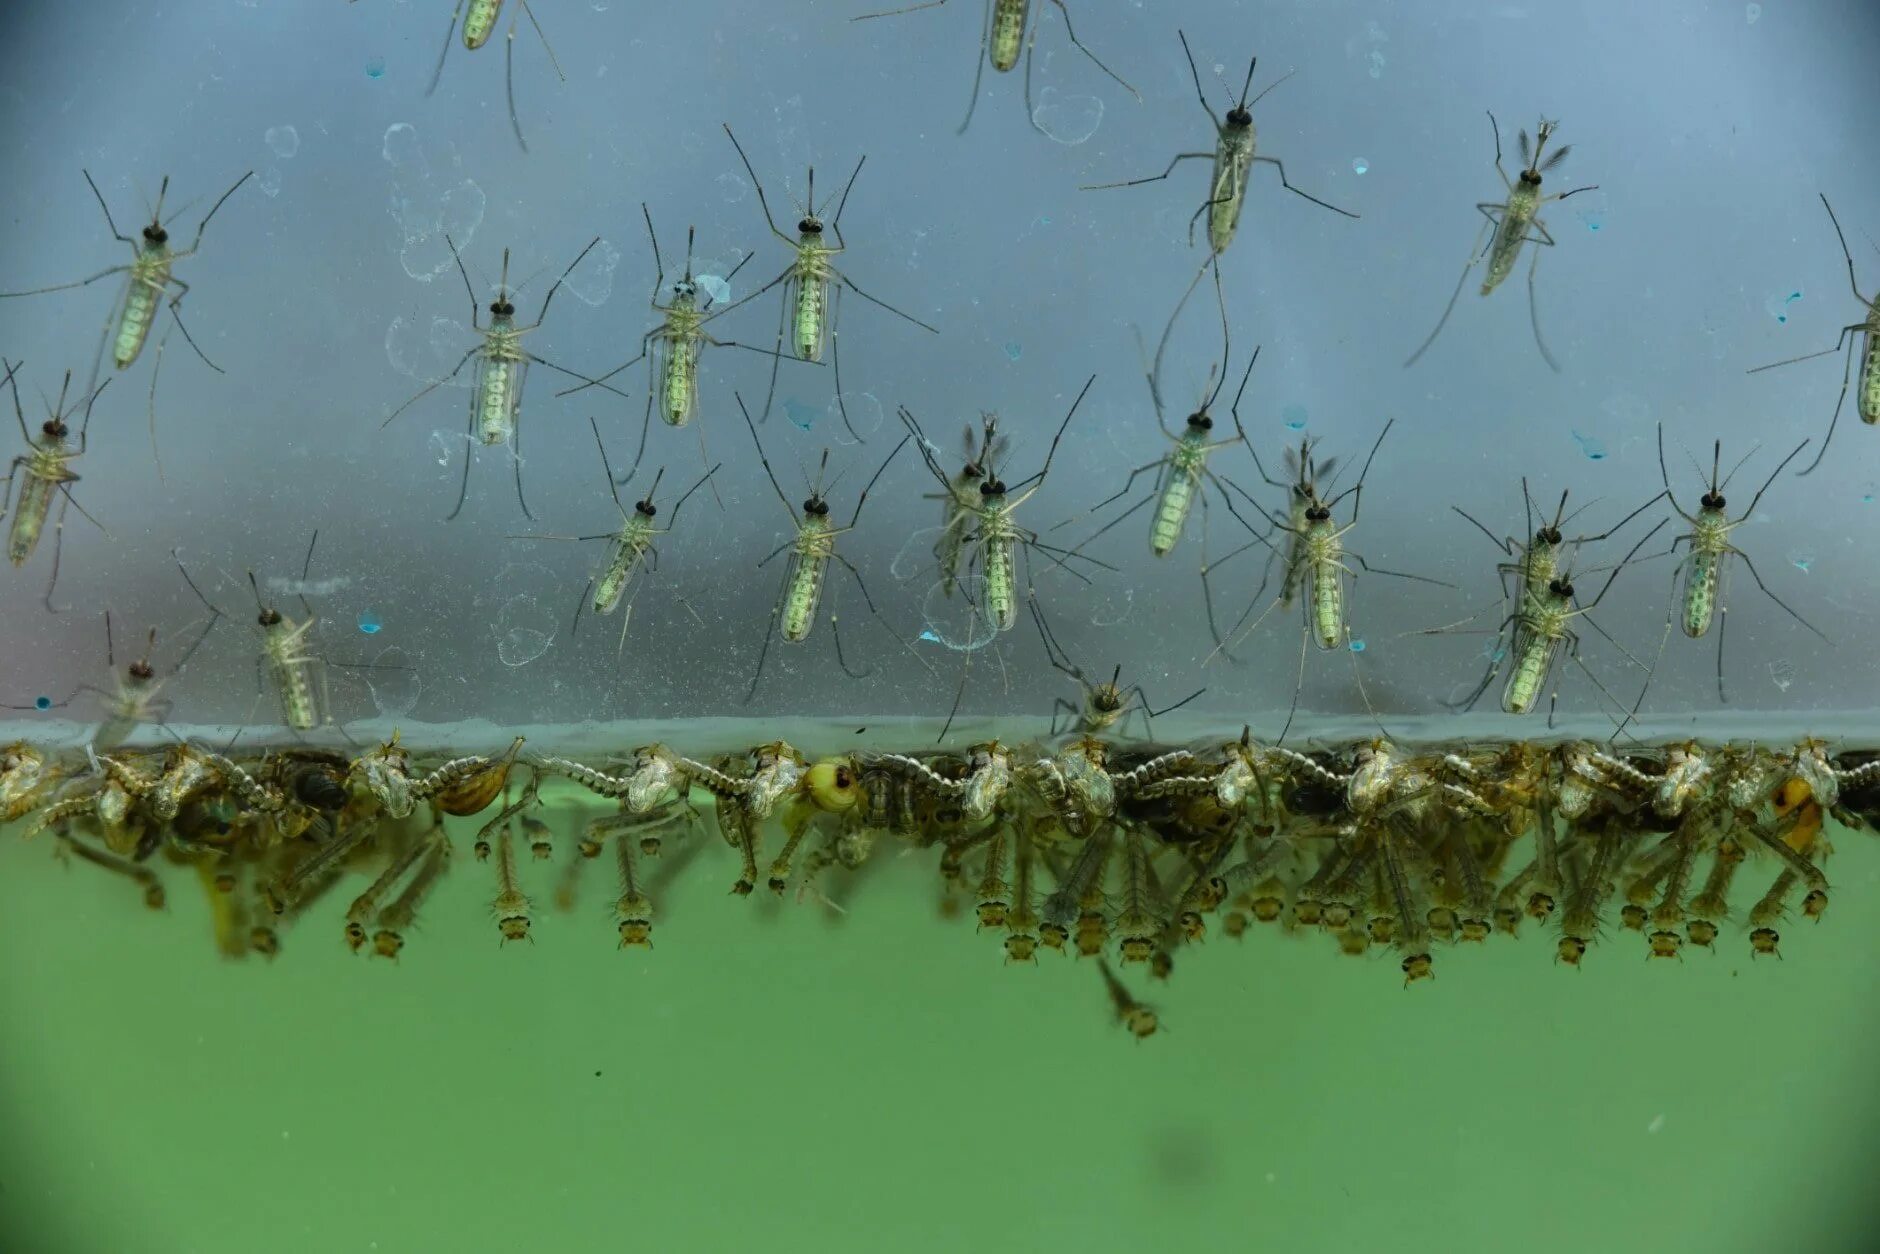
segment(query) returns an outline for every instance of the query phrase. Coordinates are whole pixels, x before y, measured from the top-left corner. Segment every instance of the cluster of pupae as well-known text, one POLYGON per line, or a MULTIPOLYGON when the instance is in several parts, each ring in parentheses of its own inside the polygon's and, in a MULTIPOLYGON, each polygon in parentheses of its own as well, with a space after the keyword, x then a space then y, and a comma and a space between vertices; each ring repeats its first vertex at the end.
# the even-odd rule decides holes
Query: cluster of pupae
MULTIPOLYGON (((1554 930, 1556 960, 1576 967, 1611 919, 1644 936, 1651 957, 1677 958, 1686 943, 1709 949, 1733 914, 1747 924, 1752 954, 1776 954, 1781 920, 1799 892, 1801 913, 1818 920, 1827 907, 1825 815, 1857 830, 1880 824, 1880 751, 1831 753, 1820 740, 1782 749, 1686 742, 1624 751, 1590 741, 1406 748, 1379 739, 1313 752, 1239 739, 1192 749, 1134 745, 1083 735, 1016 748, 994 740, 959 751, 845 753, 812 761, 783 741, 698 761, 655 743, 598 765, 524 752, 520 737, 499 755, 417 756, 396 738, 355 758, 302 746, 236 758, 182 742, 161 749, 63 755, 19 742, 0 749, 0 816, 29 839, 51 830, 62 850, 135 881, 152 908, 165 900, 152 860, 194 865, 210 889, 223 951, 278 953, 280 930, 353 871, 375 876, 345 911, 346 942, 391 958, 452 858, 444 819, 501 807, 476 832, 474 855, 496 865, 495 915, 505 941, 530 938, 532 905, 516 871, 518 845, 547 861, 555 844, 539 789, 557 776, 615 806, 583 826, 556 894, 567 905, 582 867, 612 844, 621 886, 615 914, 621 946, 651 946, 654 906, 641 868, 674 838, 696 837, 710 819, 740 858, 733 894, 769 890, 824 901, 823 877, 862 866, 880 839, 939 852, 943 910, 1001 934, 1008 961, 1036 961, 1040 949, 1115 956, 1166 978, 1179 947, 1204 938, 1210 914, 1231 938, 1258 922, 1325 931, 1347 955, 1394 949, 1406 984, 1432 977, 1438 944, 1477 942, 1530 925, 1554 930), (1731 900, 1738 878, 1765 886, 1759 898, 1731 900), (765 835, 774 817, 784 842, 766 864, 765 835)), ((1155 1031, 1155 1014, 1130 995, 1103 963, 1118 1016, 1140 1036, 1155 1031)))

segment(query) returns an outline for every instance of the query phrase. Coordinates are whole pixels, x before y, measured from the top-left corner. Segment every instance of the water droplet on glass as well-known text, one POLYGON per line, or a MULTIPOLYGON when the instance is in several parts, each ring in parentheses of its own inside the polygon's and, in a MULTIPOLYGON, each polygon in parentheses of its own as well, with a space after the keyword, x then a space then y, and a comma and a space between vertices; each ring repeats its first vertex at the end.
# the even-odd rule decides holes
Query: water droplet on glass
POLYGON ((1787 293, 1772 294, 1764 300, 1764 309, 1779 323, 1786 323, 1788 319, 1788 307, 1803 298, 1803 293, 1798 290, 1787 293))
POLYGON ((1808 573, 1815 559, 1811 551, 1801 550, 1790 554, 1788 559, 1793 566, 1804 573, 1808 573))
POLYGON ((1574 440, 1588 459, 1596 461, 1605 459, 1607 455, 1607 449, 1603 442, 1593 437, 1585 435, 1576 430, 1571 433, 1574 440))
POLYGON ((1758 3, 1747 3, 1745 10, 1746 24, 1754 25, 1762 16, 1762 5, 1758 3))
POLYGON ((1103 102, 1096 96, 1060 93, 1055 87, 1041 88, 1032 118, 1037 128, 1049 138, 1061 144, 1072 146, 1084 143, 1094 135, 1100 124, 1104 109, 1103 102))
POLYGON ((257 188, 269 197, 277 197, 282 187, 282 173, 277 167, 269 166, 257 177, 256 184, 257 188))
POLYGON ((1369 166, 1368 159, 1361 157, 1353 158, 1352 167, 1356 174, 1362 175, 1368 172, 1369 166))
POLYGON ((1303 406, 1295 405, 1288 405, 1282 411, 1281 417, 1289 430, 1298 431, 1304 429, 1308 421, 1308 412, 1303 406))
POLYGON ((1092 625, 1106 627, 1118 625, 1130 617, 1134 607, 1134 588, 1125 587, 1119 592, 1106 597, 1093 612, 1091 620, 1092 625))
POLYGON ((1861 499, 1863 503, 1873 503, 1880 491, 1880 483, 1869 481, 1862 486, 1862 495, 1861 499))
POLYGON ((365 73, 370 78, 376 80, 383 76, 386 66, 385 58, 381 55, 373 55, 368 58, 365 64, 365 73))
POLYGON ((841 408, 833 399, 825 409, 826 419, 835 425, 834 442, 843 445, 854 445, 859 440, 865 440, 881 428, 884 421, 884 412, 880 400, 871 392, 847 391, 841 394, 841 408), (846 408, 848 425, 844 426, 842 420, 842 407, 846 408), (850 426, 855 431, 854 437, 849 434, 850 426))
POLYGON ((614 273, 621 257, 621 252, 606 240, 602 238, 563 282, 563 288, 588 305, 598 307, 610 297, 614 273))
POLYGON ((782 401, 782 408, 787 419, 803 431, 810 431, 820 413, 816 408, 791 397, 782 401))
POLYGON ((1007 341, 1004 346, 1004 351, 1010 361, 1016 362, 1019 361, 1022 354, 1022 349, 1020 344, 1016 341, 1007 341))
POLYGON ((523 666, 540 657, 552 644, 556 628, 554 617, 529 594, 511 596, 501 607, 491 631, 497 638, 497 654, 504 665, 514 668, 523 666))
POLYGON ((1379 50, 1373 49, 1368 56, 1369 66, 1368 75, 1374 79, 1381 79, 1386 60, 1384 54, 1379 50))
POLYGON ((723 277, 712 274, 700 274, 694 277, 696 285, 708 295, 714 304, 728 304, 731 299, 731 286, 723 277))
POLYGON ((1785 658, 1777 658, 1767 662, 1767 669, 1772 681, 1779 691, 1786 692, 1793 682, 1795 670, 1793 663, 1785 658))
POLYGON ((735 173, 725 172, 717 177, 716 182, 722 190, 723 199, 727 203, 737 203, 744 200, 750 190, 744 179, 735 173))
POLYGON ((382 622, 374 611, 367 609, 360 612, 357 619, 357 626, 362 633, 370 635, 376 634, 382 629, 382 622))
POLYGON ((1349 643, 1350 651, 1356 653, 1365 651, 1366 645, 1362 639, 1352 639, 1349 643))
POLYGON ((268 128, 264 135, 264 141, 277 157, 292 158, 296 153, 301 142, 297 131, 291 124, 268 128))
POLYGON ((926 628, 921 637, 955 651, 968 652, 983 648, 997 636, 996 625, 985 612, 985 581, 982 575, 960 577, 951 595, 947 595, 945 581, 936 582, 923 597, 922 613, 926 628))
POLYGON ((910 534, 890 563, 890 574, 898 581, 904 581, 925 570, 932 563, 932 551, 943 529, 939 527, 928 527, 917 530, 910 534))
POLYGON ((422 685, 415 658, 402 648, 392 645, 378 653, 363 671, 373 702, 380 716, 388 718, 398 718, 409 714, 416 704, 422 685))

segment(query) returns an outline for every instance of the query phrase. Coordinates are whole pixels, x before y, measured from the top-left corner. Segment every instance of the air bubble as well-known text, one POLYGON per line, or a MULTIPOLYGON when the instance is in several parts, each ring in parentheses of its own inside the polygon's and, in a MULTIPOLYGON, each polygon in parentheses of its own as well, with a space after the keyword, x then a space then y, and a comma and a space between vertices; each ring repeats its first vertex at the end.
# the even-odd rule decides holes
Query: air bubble
POLYGON ((382 622, 374 610, 367 609, 360 612, 357 618, 357 628, 363 633, 369 635, 376 635, 382 628, 382 622))
POLYGON ((1282 410, 1281 416, 1288 430, 1299 431, 1306 427, 1308 420, 1308 411, 1301 405, 1289 405, 1282 410))
POLYGON ((1355 173, 1359 175, 1365 175, 1370 167, 1367 159, 1363 157, 1358 157, 1353 159, 1352 164, 1352 168, 1355 173))
POLYGON ((1364 640, 1354 638, 1349 641, 1349 648, 1352 653, 1360 653, 1366 650, 1366 644, 1364 640))
POLYGON ((300 138, 292 124, 268 128, 264 135, 264 141, 277 157, 290 158, 295 155, 300 145, 300 138))
POLYGON ((959 578, 951 596, 947 595, 947 581, 936 582, 923 597, 922 614, 925 626, 920 638, 958 652, 971 652, 989 645, 998 634, 996 625, 986 613, 985 578, 977 575, 959 578))
POLYGON ((1103 116, 1104 104, 1098 97, 1086 95, 1066 95, 1049 86, 1041 89, 1032 118, 1038 130, 1054 141, 1067 146, 1074 146, 1086 142, 1097 132, 1103 116))

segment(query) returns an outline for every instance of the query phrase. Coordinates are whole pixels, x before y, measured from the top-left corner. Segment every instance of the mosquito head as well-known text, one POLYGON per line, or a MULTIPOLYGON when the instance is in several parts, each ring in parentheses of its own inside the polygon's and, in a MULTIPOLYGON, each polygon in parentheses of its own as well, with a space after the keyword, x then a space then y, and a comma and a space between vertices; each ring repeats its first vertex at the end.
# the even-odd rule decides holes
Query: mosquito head
POLYGON ((826 517, 829 512, 829 507, 825 499, 818 493, 814 493, 803 502, 802 508, 805 515, 811 517, 826 517))
POLYGON ((655 518, 657 514, 657 508, 649 498, 636 502, 635 509, 640 515, 649 520, 655 518))
POLYGON ((1560 147, 1550 156, 1543 158, 1543 154, 1548 142, 1557 130, 1558 122, 1544 119, 1539 123, 1531 154, 1526 131, 1520 132, 1520 151, 1525 165, 1519 178, 1523 185, 1532 188, 1537 188, 1542 184, 1544 171, 1550 170, 1564 160, 1570 150, 1567 146, 1560 147))
POLYGON ((148 243, 154 245, 161 245, 167 242, 169 236, 166 228, 154 220, 142 229, 142 237, 148 243))
POLYGON ((492 301, 488 308, 491 315, 498 317, 512 317, 515 313, 515 305, 505 296, 492 301))
POLYGON ((1726 506, 1726 498, 1717 490, 1708 490, 1701 498, 1701 507, 1706 511, 1723 511, 1726 506))
POLYGON ((154 679, 155 671, 146 660, 139 659, 130 664, 127 668, 128 677, 132 680, 142 683, 146 683, 154 679))
POLYGON ((975 460, 969 460, 961 467, 960 476, 964 479, 970 481, 981 479, 985 476, 985 469, 975 460))
POLYGON ((1006 489, 1005 483, 995 475, 987 478, 980 486, 980 493, 982 497, 988 499, 1005 495, 1006 489))
POLYGON ((1550 524, 1544 526, 1536 532, 1535 539, 1538 544, 1553 547, 1560 546, 1563 542, 1563 534, 1557 526, 1550 524))
POLYGON ((806 237, 819 237, 823 230, 823 225, 820 219, 812 214, 806 214, 798 223, 799 234, 806 237))
POLYGON ((264 628, 269 628, 279 624, 283 621, 281 614, 275 609, 267 605, 263 602, 259 592, 258 583, 252 571, 248 571, 248 577, 255 596, 258 612, 257 623, 264 628))
POLYGON ((1329 521, 1331 517, 1331 511, 1325 504, 1315 502, 1305 510, 1305 520, 1309 523, 1320 523, 1329 521))
POLYGON ((69 433, 69 429, 62 419, 55 417, 45 421, 42 425, 42 432, 47 439, 53 441, 63 441, 69 433))
POLYGON ((1569 576, 1564 576, 1555 577, 1549 584, 1549 590, 1551 594, 1558 598, 1570 600, 1574 594, 1574 588, 1569 576))
POLYGON ((1245 130, 1252 127, 1252 119, 1250 111, 1243 103, 1229 109, 1225 116, 1225 122, 1228 128, 1238 130, 1245 130))
POLYGON ((1206 432, 1211 430, 1213 426, 1212 419, 1204 408, 1191 414, 1186 421, 1186 425, 1191 431, 1200 432, 1206 432))
POLYGON ((697 283, 689 276, 677 281, 672 285, 672 292, 675 300, 686 302, 695 301, 697 294, 697 283))

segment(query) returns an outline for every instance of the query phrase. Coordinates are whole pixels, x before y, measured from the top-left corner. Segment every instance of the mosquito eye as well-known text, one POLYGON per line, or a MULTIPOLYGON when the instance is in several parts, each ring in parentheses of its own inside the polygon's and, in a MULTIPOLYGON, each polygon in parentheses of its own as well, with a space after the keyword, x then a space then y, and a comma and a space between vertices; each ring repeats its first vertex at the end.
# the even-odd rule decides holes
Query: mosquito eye
POLYGON ((798 228, 800 233, 807 234, 819 234, 823 228, 819 220, 813 217, 805 217, 799 221, 798 228))
POLYGON ((649 501, 642 501, 637 503, 637 509, 644 515, 650 518, 656 516, 657 512, 656 506, 649 501))
POLYGON ((1237 107, 1227 112, 1226 119, 1229 125, 1237 127, 1247 127, 1251 125, 1252 121, 1250 113, 1247 109, 1237 107))

